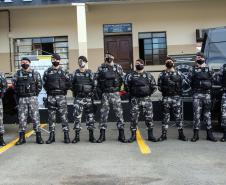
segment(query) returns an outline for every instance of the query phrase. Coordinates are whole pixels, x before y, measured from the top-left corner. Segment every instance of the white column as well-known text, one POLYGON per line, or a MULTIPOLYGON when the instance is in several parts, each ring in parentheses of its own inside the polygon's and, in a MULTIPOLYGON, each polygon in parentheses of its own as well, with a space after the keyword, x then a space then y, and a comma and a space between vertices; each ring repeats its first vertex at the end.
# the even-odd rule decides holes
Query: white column
POLYGON ((79 56, 82 55, 87 57, 88 56, 87 45, 87 33, 86 16, 86 7, 85 3, 78 3, 77 5, 76 3, 77 11, 77 27, 78 39, 79 55, 79 56))

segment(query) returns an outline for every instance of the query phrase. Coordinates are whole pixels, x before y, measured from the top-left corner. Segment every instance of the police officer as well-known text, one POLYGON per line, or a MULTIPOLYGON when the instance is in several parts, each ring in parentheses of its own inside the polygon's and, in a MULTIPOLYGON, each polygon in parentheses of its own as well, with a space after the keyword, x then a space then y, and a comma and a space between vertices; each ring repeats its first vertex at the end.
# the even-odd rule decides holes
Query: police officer
POLYGON ((74 119, 75 119, 74 123, 75 137, 72 143, 76 143, 80 141, 79 132, 80 134, 81 127, 81 123, 82 113, 85 112, 87 129, 89 130, 89 141, 93 143, 97 141, 95 140, 94 135, 94 123, 95 123, 93 110, 94 112, 93 101, 93 95, 94 89, 96 84, 94 79, 94 75, 91 70, 88 69, 88 61, 86 57, 81 55, 78 59, 78 61, 79 69, 76 70, 73 75, 72 84, 72 89, 74 97, 74 119))
POLYGON ((170 110, 172 110, 176 123, 178 130, 179 135, 178 139, 183 141, 187 141, 187 140, 183 132, 182 111, 181 95, 182 93, 182 84, 183 78, 180 72, 176 71, 174 68, 174 62, 172 58, 168 56, 165 62, 166 69, 161 72, 158 79, 158 88, 160 92, 161 92, 163 97, 162 100, 163 113, 162 130, 162 134, 159 139, 159 141, 162 141, 167 140, 167 134, 168 124, 170 120, 170 110))
POLYGON ((7 82, 3 73, 0 73, 0 146, 4 146, 6 145, 4 141, 3 137, 5 130, 4 132, 3 116, 3 105, 2 100, 4 93, 7 88, 7 82))
POLYGON ((226 64, 224 64, 220 70, 217 76, 217 81, 221 84, 223 92, 221 103, 221 125, 223 129, 223 137, 221 139, 222 142, 225 142, 226 140, 226 64))
POLYGON ((25 137, 25 133, 27 124, 28 113, 30 113, 30 116, 33 122, 33 127, 36 133, 36 143, 40 144, 44 144, 41 136, 40 123, 40 118, 38 106, 38 101, 37 97, 42 88, 42 82, 40 74, 36 71, 35 71, 30 68, 30 64, 31 62, 29 58, 22 58, 21 61, 21 69, 16 72, 12 80, 17 95, 19 99, 18 111, 19 125, 19 139, 16 144, 16 145, 20 145, 26 143, 25 137))
POLYGON ((125 143, 126 141, 124 133, 124 125, 123 112, 121 103, 121 99, 119 93, 121 87, 123 83, 124 75, 121 65, 114 63, 114 57, 112 54, 108 53, 106 54, 105 55, 105 63, 102 64, 98 69, 96 79, 97 77, 97 85, 100 90, 101 90, 102 94, 101 100, 102 106, 100 112, 101 113, 100 120, 100 136, 97 142, 101 143, 106 140, 105 139, 105 131, 107 127, 107 121, 110 108, 110 103, 112 104, 117 118, 117 125, 119 132, 118 141, 125 143))
POLYGON ((60 65, 60 56, 57 54, 53 54, 52 57, 52 67, 48 68, 44 73, 43 77, 44 87, 47 93, 47 103, 49 119, 48 121, 49 123, 49 129, 50 133, 49 138, 46 142, 46 144, 50 144, 55 141, 55 129, 56 113, 58 112, 62 123, 62 127, 64 134, 64 143, 70 143, 69 132, 69 128, 67 114, 68 114, 67 109, 67 103, 66 98, 67 90, 69 90, 71 86, 71 81, 69 73, 63 69, 60 65))
POLYGON ((190 141, 195 142, 200 139, 199 138, 199 131, 201 119, 201 115, 203 114, 203 122, 205 123, 207 130, 207 140, 209 140, 215 142, 217 141, 215 137, 214 137, 212 133, 211 114, 211 97, 210 93, 212 88, 212 82, 214 73, 213 72, 207 65, 205 62, 205 58, 203 53, 197 53, 196 58, 196 65, 193 69, 189 75, 191 86, 193 93, 193 102, 194 132, 193 138, 190 141))
POLYGON ((144 62, 141 58, 135 61, 136 71, 130 73, 126 76, 126 80, 125 82, 128 93, 129 92, 130 96, 130 100, 132 108, 131 109, 131 124, 130 128, 131 130, 131 138, 127 141, 131 143, 136 140, 136 132, 138 123, 138 119, 140 112, 140 108, 142 108, 144 113, 145 119, 145 123, 148 129, 148 140, 154 142, 158 141, 156 139, 153 135, 153 108, 152 103, 151 96, 156 90, 156 83, 154 77, 149 73, 144 70, 144 62))

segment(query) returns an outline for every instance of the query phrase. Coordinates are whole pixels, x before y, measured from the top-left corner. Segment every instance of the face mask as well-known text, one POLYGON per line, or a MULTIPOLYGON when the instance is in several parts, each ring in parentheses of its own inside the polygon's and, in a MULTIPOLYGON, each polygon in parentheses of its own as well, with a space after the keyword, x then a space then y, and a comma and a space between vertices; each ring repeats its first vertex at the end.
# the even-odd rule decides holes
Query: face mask
POLYGON ((137 65, 136 64, 136 69, 139 70, 143 70, 144 69, 144 65, 139 65, 141 64, 137 65))
POLYGON ((59 66, 59 62, 52 62, 53 66, 55 67, 59 66))
POLYGON ((82 61, 84 60, 79 60, 79 66, 80 68, 84 68, 86 66, 86 62, 82 61))
POLYGON ((106 61, 109 63, 110 63, 114 60, 113 59, 109 57, 105 59, 107 60, 106 61))
POLYGON ((167 62, 166 65, 166 67, 170 69, 171 68, 175 65, 171 62, 167 62))
POLYGON ((29 64, 22 64, 21 67, 26 70, 27 69, 29 68, 29 64))
POLYGON ((204 62, 204 60, 197 60, 196 62, 200 65, 202 65, 204 62))

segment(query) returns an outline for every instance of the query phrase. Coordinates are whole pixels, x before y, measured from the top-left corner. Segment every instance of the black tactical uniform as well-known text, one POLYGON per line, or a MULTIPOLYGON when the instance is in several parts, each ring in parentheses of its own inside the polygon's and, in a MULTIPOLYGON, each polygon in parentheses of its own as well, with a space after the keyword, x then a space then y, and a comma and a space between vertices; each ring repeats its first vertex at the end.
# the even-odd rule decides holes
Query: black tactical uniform
POLYGON ((19 125, 19 132, 20 138, 17 143, 17 146, 26 142, 25 138, 25 134, 27 123, 28 113, 30 113, 30 116, 33 121, 33 127, 36 133, 36 141, 39 145, 43 143, 42 137, 41 139, 40 120, 39 109, 38 105, 38 101, 37 97, 42 88, 42 82, 41 77, 39 73, 35 71, 30 69, 27 71, 23 70, 25 69, 21 69, 16 72, 16 73, 13 78, 13 82, 16 92, 17 95, 19 99, 18 111, 19 125))
POLYGON ((3 137, 5 130, 4 131, 3 115, 3 104, 2 100, 4 93, 7 88, 7 82, 3 73, 0 73, 0 146, 4 146, 6 145, 4 141, 3 137))
POLYGON ((125 83, 128 91, 130 95, 130 100, 132 108, 131 109, 131 124, 130 128, 132 134, 130 140, 129 138, 129 142, 132 142, 136 140, 136 132, 138 123, 138 119, 140 112, 140 108, 142 108, 145 118, 145 123, 148 129, 148 140, 155 142, 157 141, 155 137, 153 135, 153 125, 154 127, 153 120, 153 108, 152 103, 151 96, 156 90, 156 83, 154 78, 150 73, 146 72, 139 73, 135 71, 127 75, 125 83))
POLYGON ((162 102, 163 113, 162 130, 162 134, 159 140, 162 141, 167 139, 167 134, 168 124, 170 120, 170 111, 172 108, 173 112, 173 113, 176 123, 178 129, 179 135, 178 139, 185 141, 187 140, 184 135, 183 132, 182 110, 181 96, 182 92, 182 84, 183 78, 180 72, 176 71, 169 71, 165 70, 160 73, 158 80, 159 91, 162 92, 162 97, 163 95, 162 102))
POLYGON ((203 122, 205 123, 207 130, 207 140, 213 141, 217 141, 213 136, 212 132, 211 115, 211 94, 210 94, 212 87, 212 82, 214 73, 213 72, 208 66, 201 67, 195 66, 191 72, 190 76, 189 77, 191 81, 191 85, 193 93, 193 110, 194 116, 193 114, 194 120, 194 135, 191 141, 196 142, 199 138, 199 134, 198 134, 200 126, 201 120, 201 116, 203 113, 203 122))
POLYGON ((225 142, 226 140, 226 64, 224 64, 220 70, 219 74, 217 76, 217 80, 222 87, 223 93, 221 103, 221 125, 223 129, 223 131, 224 133, 222 138, 221 139, 222 142, 225 142))
POLYGON ((49 124, 50 136, 47 142, 45 143, 49 144, 55 141, 55 128, 56 114, 58 111, 62 124, 62 128, 64 132, 64 142, 66 143, 70 143, 69 134, 69 128, 67 114, 68 114, 67 107, 67 102, 66 98, 67 90, 69 90, 71 86, 71 80, 68 72, 62 69, 62 67, 57 68, 51 67, 44 72, 43 80, 44 84, 44 89, 46 90, 47 94, 47 101, 49 120, 49 124))
POLYGON ((110 103, 112 104, 117 118, 117 126, 119 131, 119 135, 118 140, 121 142, 126 142, 124 134, 124 125, 123 112, 121 104, 121 99, 119 93, 122 83, 123 83, 124 75, 122 67, 118 64, 113 64, 112 66, 105 63, 98 68, 97 75, 97 85, 99 90, 101 90, 102 94, 102 100, 101 98, 102 106, 100 112, 101 113, 100 122, 100 137, 98 140, 99 143, 105 141, 105 131, 107 127, 107 121, 110 108, 110 103))
POLYGON ((95 127, 94 126, 95 121, 94 118, 93 96, 95 85, 94 75, 91 70, 86 70, 82 72, 78 69, 74 72, 73 76, 72 85, 72 89, 74 97, 74 116, 75 122, 74 120, 75 139, 71 142, 76 144, 79 140, 80 142, 79 133, 81 129, 81 120, 83 111, 85 112, 87 129, 89 130, 89 141, 91 142, 95 142, 95 139, 93 133, 95 127))

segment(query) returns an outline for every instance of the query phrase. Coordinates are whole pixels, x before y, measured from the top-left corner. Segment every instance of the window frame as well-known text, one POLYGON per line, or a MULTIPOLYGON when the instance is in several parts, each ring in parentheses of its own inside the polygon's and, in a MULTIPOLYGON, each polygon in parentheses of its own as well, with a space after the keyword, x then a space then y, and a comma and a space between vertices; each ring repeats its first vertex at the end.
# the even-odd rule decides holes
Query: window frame
POLYGON ((156 56, 158 56, 158 58, 167 57, 168 53, 167 36, 167 32, 165 31, 150 31, 148 32, 138 32, 138 43, 139 53, 139 57, 142 58, 141 55, 141 51, 140 53, 141 48, 140 44, 141 40, 140 42, 141 39, 143 43, 142 49, 143 47, 143 58, 145 62, 145 65, 148 66, 163 65, 164 63, 164 61, 161 62, 159 58, 158 64, 155 64, 155 62, 153 58, 156 56), (150 63, 146 61, 145 52, 145 50, 147 51, 151 51, 151 58, 152 62, 150 63), (151 41, 151 49, 145 49, 145 47, 144 41, 147 39, 150 39, 151 41), (154 43, 152 40, 156 38, 161 39, 161 38, 165 39, 165 42, 154 43), (165 44, 165 48, 162 47, 154 48, 154 44, 159 44, 157 45, 165 44), (166 36, 164 37, 158 37, 152 36, 155 34, 163 34, 166 36), (148 35, 152 37, 140 37, 141 34, 150 34, 148 35), (165 50, 165 54, 163 54, 160 52, 159 51, 164 49, 165 50), (158 50, 158 54, 154 54, 154 50, 158 50))
MULTIPOLYGON (((53 38, 53 43, 52 41, 53 47, 53 51, 56 52, 56 49, 63 48, 67 48, 67 52, 62 52, 63 54, 67 56, 67 58, 63 58, 65 57, 61 58, 64 59, 68 60, 67 64, 61 64, 62 66, 66 66, 66 69, 69 69, 69 41, 68 36, 47 36, 43 37, 32 37, 14 38, 13 41, 13 46, 14 50, 13 54, 14 62, 14 67, 15 69, 19 69, 20 63, 20 58, 19 60, 21 54, 28 55, 32 55, 34 52, 33 48, 34 44, 39 44, 34 42, 33 43, 33 39, 40 39, 40 41, 45 38, 53 38), (28 45, 26 42, 26 45, 18 45, 16 44, 17 40, 22 40, 20 39, 25 39, 31 40, 31 45, 28 45), (21 46, 31 46, 32 49, 31 52, 19 52, 19 47, 21 46), (55 47, 54 44, 56 43, 60 43, 63 42, 63 43, 67 42, 67 47, 55 47), (56 41, 57 38, 66 38, 61 41, 56 41)), ((42 44, 42 42, 39 43, 42 44)))

